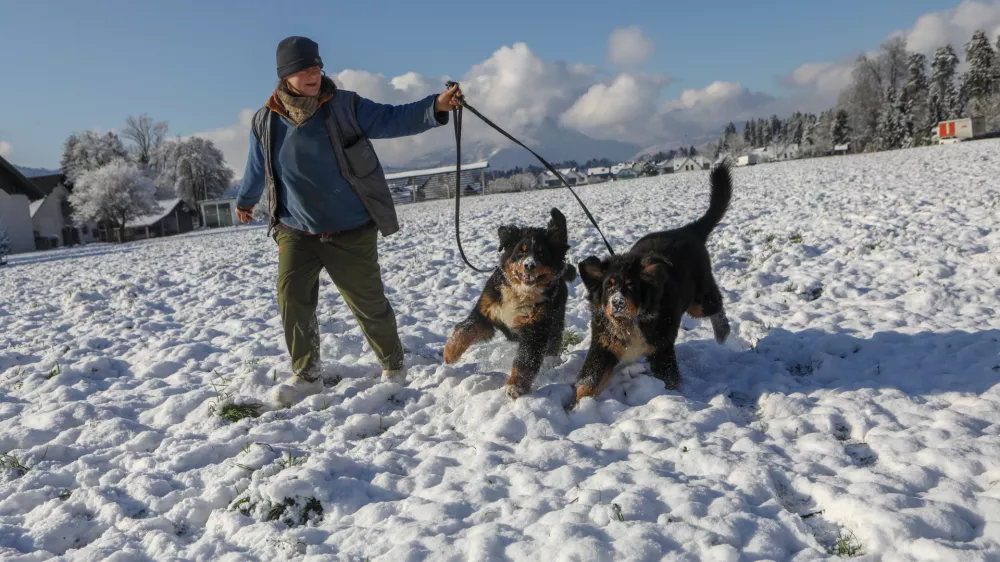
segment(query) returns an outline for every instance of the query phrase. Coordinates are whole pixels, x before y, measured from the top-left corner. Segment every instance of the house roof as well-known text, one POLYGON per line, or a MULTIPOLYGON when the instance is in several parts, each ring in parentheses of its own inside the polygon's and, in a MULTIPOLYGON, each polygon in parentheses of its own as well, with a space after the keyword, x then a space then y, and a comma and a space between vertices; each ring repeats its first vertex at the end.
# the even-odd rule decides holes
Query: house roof
POLYGON ((47 198, 41 198, 43 199, 38 199, 34 201, 30 202, 29 206, 30 212, 30 217, 34 218, 36 214, 41 207, 43 205, 47 198))
POLYGON ((22 194, 27 196, 29 200, 42 199, 47 195, 39 187, 26 177, 9 162, 0 155, 0 173, 10 178, 11 185, 6 181, 0 181, 0 185, 4 190, 11 194, 22 194))
POLYGON ((587 169, 587 175, 608 175, 611 173, 609 167, 595 167, 587 169))
MULTIPOLYGON (((456 169, 455 165, 431 169, 417 170, 394 173, 385 175, 386 180, 391 180, 404 179, 408 178, 449 173, 454 173, 456 169)), ((462 171, 485 169, 489 166, 488 160, 470 164, 462 164, 462 171)))
POLYGON ((172 213, 183 201, 178 198, 173 199, 163 200, 157 201, 161 207, 161 211, 150 214, 137 217, 126 223, 126 228, 140 228, 154 225, 158 222, 172 213))
POLYGON ((44 192, 45 196, 51 195, 57 186, 61 184, 64 178, 63 174, 53 174, 51 175, 34 177, 29 180, 35 184, 38 188, 44 192))

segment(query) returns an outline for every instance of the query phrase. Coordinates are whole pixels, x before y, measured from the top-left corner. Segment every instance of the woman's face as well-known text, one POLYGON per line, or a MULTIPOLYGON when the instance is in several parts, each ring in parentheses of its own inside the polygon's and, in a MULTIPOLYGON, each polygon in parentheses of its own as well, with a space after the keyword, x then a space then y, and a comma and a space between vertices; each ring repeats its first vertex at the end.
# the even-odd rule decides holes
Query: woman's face
POLYGON ((286 79, 288 83, 293 89, 297 93, 304 96, 315 96, 319 94, 322 76, 322 72, 320 66, 315 66, 303 70, 288 76, 286 79))

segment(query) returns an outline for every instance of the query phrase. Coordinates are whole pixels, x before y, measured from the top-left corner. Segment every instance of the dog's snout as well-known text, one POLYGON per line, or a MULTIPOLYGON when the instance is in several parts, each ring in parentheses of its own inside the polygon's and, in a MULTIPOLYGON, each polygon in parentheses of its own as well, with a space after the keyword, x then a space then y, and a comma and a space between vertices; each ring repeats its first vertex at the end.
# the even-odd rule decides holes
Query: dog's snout
POLYGON ((533 256, 529 256, 522 260, 523 267, 529 272, 533 272, 536 268, 537 264, 533 256))
POLYGON ((609 301, 613 310, 618 311, 624 310, 627 305, 626 299, 622 293, 617 291, 611 295, 609 301))

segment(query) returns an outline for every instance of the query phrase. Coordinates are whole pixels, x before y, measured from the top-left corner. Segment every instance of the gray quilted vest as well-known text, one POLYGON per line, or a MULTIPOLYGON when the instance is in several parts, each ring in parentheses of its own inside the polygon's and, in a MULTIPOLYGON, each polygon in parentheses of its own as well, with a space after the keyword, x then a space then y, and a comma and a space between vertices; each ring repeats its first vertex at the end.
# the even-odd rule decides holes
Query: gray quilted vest
MULTIPOLYGON (((337 89, 331 99, 321 107, 338 165, 343 176, 352 186, 383 236, 388 236, 398 231, 399 226, 392 198, 383 170, 371 142, 361 129, 357 116, 358 93, 337 89)), ((278 224, 278 200, 276 192, 278 183, 273 170, 272 161, 273 146, 272 127, 275 115, 269 108, 263 107, 254 114, 252 126, 256 138, 261 144, 264 157, 265 182, 269 205, 269 234, 278 224)))

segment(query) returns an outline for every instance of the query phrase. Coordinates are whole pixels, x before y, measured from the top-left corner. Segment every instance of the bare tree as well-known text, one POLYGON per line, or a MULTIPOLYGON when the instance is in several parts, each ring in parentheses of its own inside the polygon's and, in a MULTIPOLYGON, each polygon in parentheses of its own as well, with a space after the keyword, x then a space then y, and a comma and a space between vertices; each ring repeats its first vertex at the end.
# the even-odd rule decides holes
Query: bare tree
POLYGON ((167 123, 163 121, 154 122, 152 118, 144 114, 138 117, 130 115, 126 119, 126 125, 122 132, 122 136, 135 144, 134 149, 135 160, 140 166, 145 167, 149 165, 153 151, 162 144, 166 137, 168 129, 167 123))

